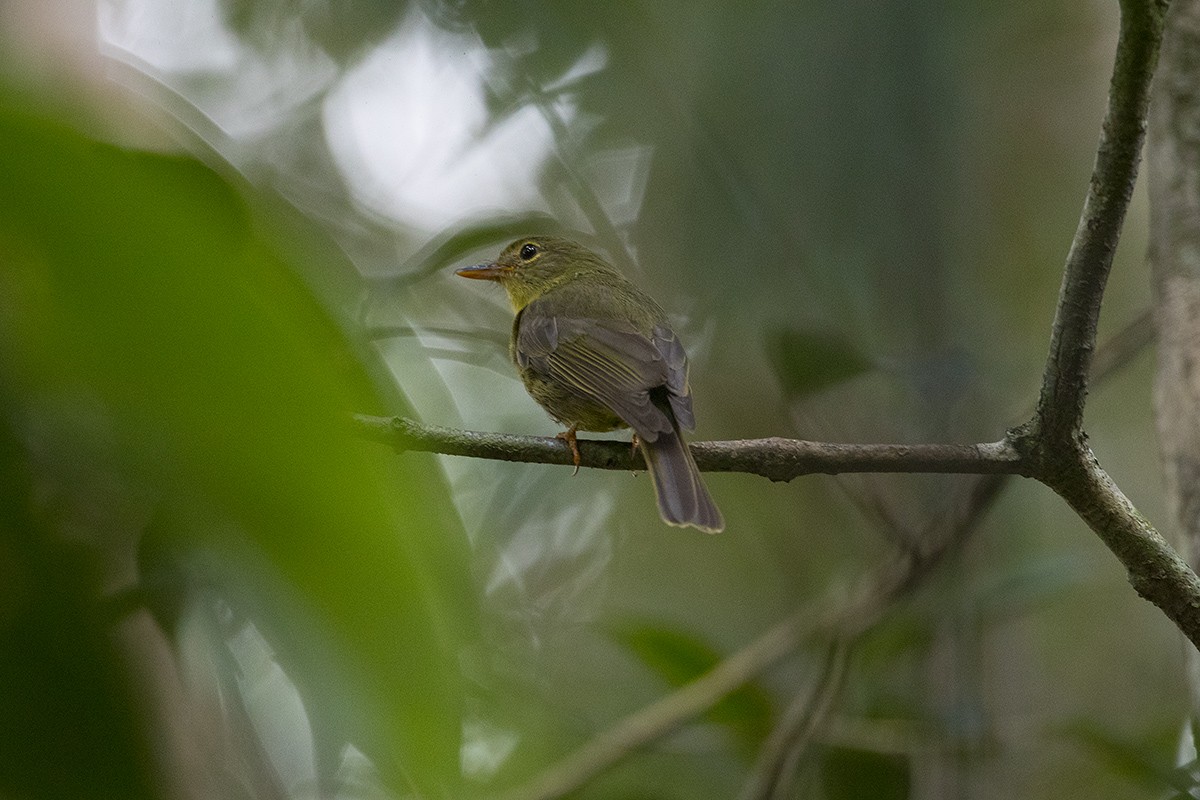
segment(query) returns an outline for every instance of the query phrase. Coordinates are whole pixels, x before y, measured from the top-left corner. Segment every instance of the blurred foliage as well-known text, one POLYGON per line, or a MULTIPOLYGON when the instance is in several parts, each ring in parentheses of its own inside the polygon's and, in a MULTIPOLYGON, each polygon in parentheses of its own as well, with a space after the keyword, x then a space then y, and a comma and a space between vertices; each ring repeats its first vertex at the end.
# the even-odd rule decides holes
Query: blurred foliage
MULTIPOLYGON (((461 687, 455 653, 473 626, 460 539, 445 508, 445 487, 422 463, 399 463, 349 435, 349 413, 379 406, 362 371, 355 368, 338 330, 254 229, 237 194, 213 172, 190 159, 122 151, 6 106, 0 109, 0 181, 11 199, 0 211, 0 357, 6 471, 18 480, 7 481, 6 588, 3 684, 32 690, 4 696, 23 705, 4 715, 4 764, 17 771, 5 790, 23 794, 59 784, 93 796, 127 795, 140 771, 124 732, 145 722, 115 684, 124 653, 105 641, 108 622, 96 611, 97 592, 113 588, 105 574, 144 533, 144 547, 173 552, 186 566, 190 552, 224 553, 235 561, 217 574, 242 580, 213 588, 256 622, 309 707, 318 762, 335 767, 347 742, 369 754, 388 784, 447 785, 457 775, 461 687), (43 761, 55 749, 31 734, 39 729, 68 740, 51 765, 43 761), (84 713, 81 726, 47 712, 56 708, 84 713), (288 608, 272 585, 284 581, 297 605, 288 608), (41 758, 13 759, 17 744, 40 751, 41 758), (96 693, 87 676, 110 676, 108 689, 96 693), (249 546, 261 565, 240 557, 249 546)), ((152 572, 159 558, 141 559, 152 572)))
POLYGON ((822 786, 826 800, 857 800, 861 798, 872 798, 876 800, 907 800, 911 795, 911 767, 906 757, 842 748, 831 748, 824 753, 822 760, 822 786))
POLYGON ((844 337, 816 331, 778 329, 767 334, 766 350, 786 398, 797 399, 850 379, 870 369, 872 365, 869 359, 857 349, 853 343, 844 337))
POLYGON ((110 663, 102 616, 85 590, 89 565, 84 557, 54 540, 54 533, 31 507, 35 483, 28 456, 7 424, 0 428, 0 640, 0 679, 6 688, 0 695, 0 782, 6 795, 95 798, 150 796, 146 778, 138 768, 138 744, 134 724, 124 706, 118 676, 110 663))
MULTIPOLYGON (((657 673, 671 686, 679 687, 705 674, 722 661, 722 654, 701 639, 683 632, 648 623, 629 621, 613 630, 615 638, 648 667, 657 673)), ((711 722, 725 726, 737 737, 744 752, 752 755, 771 729, 773 712, 770 698, 764 687, 756 682, 751 682, 727 695, 707 712, 706 717, 711 722)))
POLYGON ((1189 766, 1174 768, 1168 755, 1179 732, 1169 729, 1161 730, 1157 736, 1129 740, 1088 722, 1079 722, 1062 729, 1062 735, 1076 742, 1091 755, 1101 767, 1114 776, 1129 782, 1147 795, 1160 796, 1169 791, 1186 792, 1197 788, 1197 783, 1189 774, 1189 766))

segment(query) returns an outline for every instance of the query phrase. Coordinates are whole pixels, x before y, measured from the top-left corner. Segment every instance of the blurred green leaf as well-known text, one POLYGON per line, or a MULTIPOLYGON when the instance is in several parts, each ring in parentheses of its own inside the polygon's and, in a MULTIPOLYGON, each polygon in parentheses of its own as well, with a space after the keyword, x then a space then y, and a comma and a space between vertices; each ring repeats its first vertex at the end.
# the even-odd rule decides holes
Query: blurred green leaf
POLYGON ((821 770, 825 796, 831 800, 905 800, 910 796, 911 768, 907 757, 848 748, 833 747, 827 750, 823 756, 821 770))
POLYGON ((1081 721, 1065 727, 1062 732, 1067 738, 1079 744, 1108 771, 1135 784, 1152 796, 1173 788, 1183 790, 1191 788, 1186 773, 1181 774, 1172 768, 1177 731, 1163 728, 1160 735, 1135 741, 1124 739, 1090 721, 1081 721))
MULTIPOLYGON (((338 331, 290 269, 258 234, 236 192, 213 172, 193 159, 127 151, 87 139, 70 130, 0 107, 0 181, 8 198, 0 208, 0 375, 4 420, 24 426, 17 438, 39 437, 88 481, 89 468, 150 498, 161 535, 178 547, 235 553, 248 542, 265 558, 260 581, 249 564, 226 573, 245 585, 225 587, 235 595, 269 597, 281 578, 296 602, 277 603, 274 646, 288 675, 301 688, 313 724, 337 718, 342 726, 323 743, 333 750, 353 740, 392 785, 447 786, 457 778, 461 695, 456 653, 475 625, 464 542, 440 474, 429 459, 402 459, 350 435, 349 414, 382 404, 338 331), (347 692, 326 668, 332 662, 356 681, 357 708, 341 708, 347 692), (289 641, 283 633, 298 621, 319 636, 289 641)), ((396 396, 387 403, 397 413, 410 413, 396 396)), ((33 617, 32 624, 52 625, 51 617, 33 617)), ((319 749, 326 731, 314 730, 319 749)))
POLYGON ((899 608, 889 619, 856 647, 856 659, 862 664, 886 670, 893 669, 903 658, 924 655, 935 641, 935 632, 929 619, 908 608, 899 608))
MULTIPOLYGON (((628 622, 613 628, 614 638, 672 686, 681 686, 699 677, 717 665, 723 658, 716 649, 692 634, 642 622, 628 622)), ((751 682, 727 695, 708 712, 707 719, 730 728, 747 748, 755 748, 769 732, 772 722, 772 707, 769 695, 759 683, 751 682)))
MULTIPOLYGON (((27 456, 7 425, 0 423, 0 686, 0 790, 5 796, 67 798, 154 797, 140 762, 134 718, 107 661, 111 648, 104 631, 97 623, 95 602, 83 592, 88 564, 53 539, 31 506, 34 480, 27 456)), ((7 397, 0 386, 0 408, 7 397)))
POLYGON ((765 342, 766 354, 786 396, 794 399, 815 393, 860 375, 873 367, 872 361, 850 341, 841 335, 819 331, 779 328, 767 333, 765 342))

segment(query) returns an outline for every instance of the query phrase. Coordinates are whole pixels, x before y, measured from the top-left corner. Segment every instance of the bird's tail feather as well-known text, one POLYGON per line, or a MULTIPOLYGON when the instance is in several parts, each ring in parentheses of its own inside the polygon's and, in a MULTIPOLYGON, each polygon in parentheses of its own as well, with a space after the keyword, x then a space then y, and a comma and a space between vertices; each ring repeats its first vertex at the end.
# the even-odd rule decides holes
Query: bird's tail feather
POLYGON ((661 516, 666 523, 676 526, 691 526, 710 533, 720 532, 724 527, 723 516, 710 496, 686 443, 678 429, 658 433, 654 441, 641 440, 640 444, 655 491, 661 516))

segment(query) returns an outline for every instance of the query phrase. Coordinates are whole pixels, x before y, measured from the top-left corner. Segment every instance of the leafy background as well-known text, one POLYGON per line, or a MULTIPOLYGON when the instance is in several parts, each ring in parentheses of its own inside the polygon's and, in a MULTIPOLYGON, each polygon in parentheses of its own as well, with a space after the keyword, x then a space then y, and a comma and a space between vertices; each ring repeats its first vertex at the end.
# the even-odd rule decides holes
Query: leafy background
MULTIPOLYGON (((1035 395, 1063 260, 1091 165, 1115 33, 1116 3, 635 4, 228 0, 177 6, 132 0, 43 5, 13 0, 1 5, 0 202, 0 653, 0 787, 12 796, 132 796, 157 793, 145 748, 147 676, 124 661, 130 616, 147 607, 170 636, 190 704, 224 711, 213 731, 239 731, 226 767, 245 795, 466 796, 512 785, 732 652, 795 608, 846 589, 945 506, 958 477, 810 477, 783 486, 736 474, 707 478, 730 524, 720 537, 663 528, 644 477, 390 453, 351 434, 351 412, 405 413, 436 424, 549 435, 556 429, 513 378, 503 350, 511 315, 496 291, 451 276, 528 231, 560 227, 602 249, 672 310, 690 351, 701 438, 784 436, 847 441, 994 441, 1035 395)), ((1167 621, 1135 597, 1104 547, 1042 486, 1012 484, 976 533, 851 654, 844 690, 800 770, 796 797, 1147 796, 1168 788, 1182 691, 1178 641, 1167 621)), ((775 670, 585 788, 580 797, 735 797, 766 734, 795 695, 811 691, 829 644, 813 640, 775 670)), ((1087 422, 1094 449, 1150 519, 1164 518, 1149 400, 1151 359, 1145 356, 1092 393, 1087 422)), ((1136 197, 1108 293, 1103 328, 1113 332, 1147 306, 1144 200, 1136 197)))

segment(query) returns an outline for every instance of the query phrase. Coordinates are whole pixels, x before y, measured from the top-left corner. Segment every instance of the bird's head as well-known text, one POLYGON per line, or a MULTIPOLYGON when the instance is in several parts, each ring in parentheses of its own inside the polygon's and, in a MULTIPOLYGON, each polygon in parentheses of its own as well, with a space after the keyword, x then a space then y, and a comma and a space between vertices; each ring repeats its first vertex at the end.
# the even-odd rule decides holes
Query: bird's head
POLYGON ((566 281, 594 273, 615 271, 602 258, 586 248, 568 239, 549 236, 533 236, 519 239, 506 247, 495 261, 459 269, 455 274, 468 278, 497 281, 505 288, 514 310, 518 311, 550 289, 566 281))

